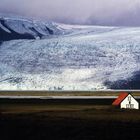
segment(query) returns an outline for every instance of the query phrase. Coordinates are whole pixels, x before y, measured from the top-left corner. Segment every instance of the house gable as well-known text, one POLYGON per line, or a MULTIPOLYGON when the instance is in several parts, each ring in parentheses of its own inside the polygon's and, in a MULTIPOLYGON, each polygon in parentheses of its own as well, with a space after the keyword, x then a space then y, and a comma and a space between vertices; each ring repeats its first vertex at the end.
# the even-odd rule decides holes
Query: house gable
POLYGON ((120 103, 120 107, 123 108, 135 109, 139 109, 139 104, 134 97, 130 94, 120 103))

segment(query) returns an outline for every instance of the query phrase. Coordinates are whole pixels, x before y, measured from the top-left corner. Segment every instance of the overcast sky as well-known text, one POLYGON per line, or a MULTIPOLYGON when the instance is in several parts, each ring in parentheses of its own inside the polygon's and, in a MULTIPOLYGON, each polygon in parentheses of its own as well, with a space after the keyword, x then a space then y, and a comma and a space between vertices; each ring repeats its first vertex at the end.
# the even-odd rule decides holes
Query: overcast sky
POLYGON ((0 12, 3 13, 10 13, 27 16, 29 17, 47 19, 52 20, 58 22, 68 23, 79 24, 110 25, 140 26, 140 0, 0 0, 0 12))

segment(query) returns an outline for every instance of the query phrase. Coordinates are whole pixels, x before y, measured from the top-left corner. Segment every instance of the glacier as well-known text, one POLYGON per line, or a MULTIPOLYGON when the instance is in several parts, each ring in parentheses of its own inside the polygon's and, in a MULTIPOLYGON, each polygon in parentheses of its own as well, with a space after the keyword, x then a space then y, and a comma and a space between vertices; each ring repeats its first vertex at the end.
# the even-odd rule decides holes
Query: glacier
MULTIPOLYGON (((13 30, 17 33, 21 34, 25 33, 30 33, 34 36, 38 35, 36 33, 29 30, 29 26, 33 26, 37 24, 35 28, 41 35, 42 33, 42 38, 39 39, 36 37, 33 39, 21 38, 23 39, 13 39, 5 41, 1 41, 0 48, 0 90, 47 90, 51 91, 56 90, 111 90, 112 88, 105 83, 114 83, 118 81, 124 81, 126 84, 129 80, 133 80, 135 73, 140 71, 140 27, 118 27, 96 26, 88 26, 68 25, 57 23, 50 22, 50 23, 30 22, 27 20, 20 19, 17 24, 14 23, 18 20, 9 19, 5 18, 8 27, 13 30), (44 26, 49 28, 54 31, 54 35, 46 33, 44 30, 44 26), (27 30, 20 26, 24 24, 27 30)), ((1 29, 10 34, 10 30, 4 26, 0 24, 1 29)))

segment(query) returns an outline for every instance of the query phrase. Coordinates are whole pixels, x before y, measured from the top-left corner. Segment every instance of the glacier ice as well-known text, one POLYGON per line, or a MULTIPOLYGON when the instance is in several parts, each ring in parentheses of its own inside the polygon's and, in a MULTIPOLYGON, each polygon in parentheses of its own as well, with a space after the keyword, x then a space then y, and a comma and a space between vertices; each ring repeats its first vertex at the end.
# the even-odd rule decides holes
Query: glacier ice
MULTIPOLYGON (((108 87, 104 83, 107 81, 114 82, 120 80, 126 80, 134 75, 135 72, 140 71, 140 27, 111 27, 89 26, 79 26, 59 24, 55 24, 55 29, 66 32, 66 34, 62 34, 54 37, 37 40, 31 39, 33 40, 24 39, 12 40, 3 42, 0 46, 0 89, 7 90, 63 90, 108 90, 108 87)), ((12 28, 16 28, 15 31, 19 32, 17 29, 16 24, 14 26, 9 24, 12 28)), ((40 32, 41 28, 37 26, 37 30, 40 32)), ((26 30, 21 30, 20 32, 24 32, 26 30)))

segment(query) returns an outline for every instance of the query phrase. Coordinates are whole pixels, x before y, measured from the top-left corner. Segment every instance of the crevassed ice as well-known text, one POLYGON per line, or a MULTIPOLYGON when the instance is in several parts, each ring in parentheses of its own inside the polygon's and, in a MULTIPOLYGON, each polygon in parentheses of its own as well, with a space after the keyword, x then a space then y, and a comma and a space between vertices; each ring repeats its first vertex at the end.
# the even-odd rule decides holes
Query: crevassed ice
POLYGON ((134 72, 139 71, 140 69, 140 28, 126 28, 124 27, 105 30, 99 33, 99 31, 88 27, 89 28, 79 31, 75 31, 68 35, 55 38, 39 40, 16 40, 3 43, 0 47, 0 80, 0 89, 17 89, 40 90, 93 90, 108 89, 104 84, 105 81, 110 81, 125 80, 133 76, 134 72))

